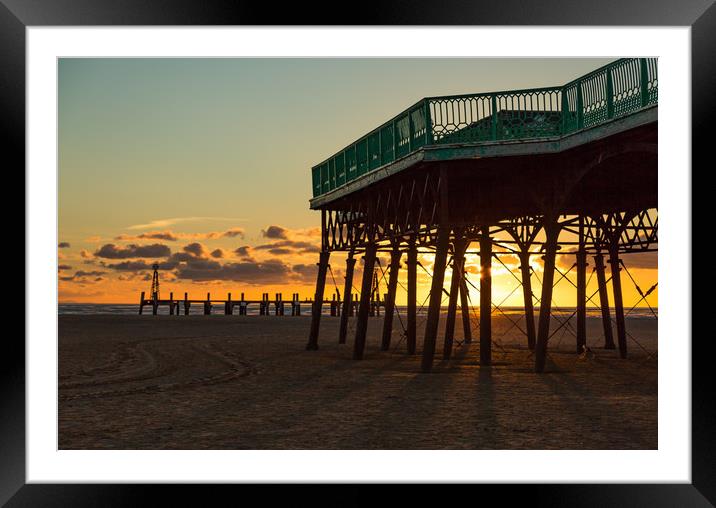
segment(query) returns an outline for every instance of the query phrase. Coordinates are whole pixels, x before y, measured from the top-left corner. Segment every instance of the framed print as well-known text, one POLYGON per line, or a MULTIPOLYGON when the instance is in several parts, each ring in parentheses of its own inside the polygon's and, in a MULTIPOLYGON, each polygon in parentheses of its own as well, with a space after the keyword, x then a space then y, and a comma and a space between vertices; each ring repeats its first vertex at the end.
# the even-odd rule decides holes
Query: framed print
MULTIPOLYGON (((211 6, 80 6, 70 2, 36 6, 7 2, 1 8, 7 137, 26 170, 26 338, 12 342, 5 374, 2 500, 10 506, 131 502, 140 487, 118 483, 530 483, 524 492, 539 504, 618 504, 625 499, 656 506, 709 506, 715 498, 712 433, 713 405, 704 378, 709 354, 691 336, 691 166, 705 151, 714 72, 712 36, 716 12, 708 2, 643 6, 621 2, 618 21, 601 5, 545 5, 543 9, 387 9, 362 14, 348 27, 300 12, 283 27, 288 11, 266 18, 259 10, 211 6)), ((351 490, 351 502, 365 500, 365 486, 351 490)))

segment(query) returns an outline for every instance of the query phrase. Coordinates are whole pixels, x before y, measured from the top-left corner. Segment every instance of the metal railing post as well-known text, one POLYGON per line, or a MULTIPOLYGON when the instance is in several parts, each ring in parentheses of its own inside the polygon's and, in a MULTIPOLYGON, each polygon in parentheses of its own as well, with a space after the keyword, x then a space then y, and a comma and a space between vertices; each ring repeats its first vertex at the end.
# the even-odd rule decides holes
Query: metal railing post
POLYGON ((491 107, 492 111, 491 126, 491 140, 497 140, 497 100, 494 94, 491 97, 491 107))
POLYGON ((646 58, 640 58, 640 82, 641 102, 641 106, 645 108, 648 104, 649 100, 648 84, 649 80, 648 75, 648 67, 646 58))
POLYGON ((612 75, 611 68, 606 68, 606 96, 607 114, 607 118, 610 119, 614 117, 614 101, 613 97, 614 93, 613 88, 613 80, 612 75))
POLYGON ((584 124, 583 105, 583 99, 582 92, 581 81, 578 81, 576 85, 577 89, 577 126, 578 130, 583 128, 584 124))

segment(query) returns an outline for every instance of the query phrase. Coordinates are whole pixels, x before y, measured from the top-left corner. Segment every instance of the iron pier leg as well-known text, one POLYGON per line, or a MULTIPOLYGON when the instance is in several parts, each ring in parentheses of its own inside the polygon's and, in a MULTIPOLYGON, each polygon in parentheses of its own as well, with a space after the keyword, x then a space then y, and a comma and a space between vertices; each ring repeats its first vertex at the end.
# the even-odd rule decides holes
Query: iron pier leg
POLYGON ((343 308, 341 316, 339 331, 339 344, 346 344, 348 317, 352 314, 351 310, 352 300, 352 292, 354 268, 356 261, 351 250, 346 260, 345 282, 343 296, 343 308))
POLYGON ((582 249, 576 254, 577 268, 577 332, 576 345, 577 353, 582 353, 586 347, 586 282, 587 260, 587 253, 582 249))
POLYGON ((489 235, 489 228, 483 228, 483 233, 480 238, 480 259, 481 267, 480 290, 480 365, 488 367, 491 363, 491 347, 492 343, 491 338, 491 286, 492 241, 489 235))
POLYGON ((139 312, 140 316, 143 312, 143 310, 145 299, 145 291, 141 292, 139 310, 139 312))
POLYGON ((427 318, 424 337, 422 363, 422 371, 427 373, 431 371, 433 362, 443 291, 444 276, 445 272, 450 236, 450 228, 445 225, 438 226, 436 250, 427 318))
POLYGON ((622 358, 627 358, 627 347, 625 321, 620 273, 620 262, 617 249, 612 249, 610 253, 610 260, 615 313, 617 328, 617 338, 620 356, 622 358))
POLYGON ((606 280, 604 259, 602 254, 599 253, 594 256, 596 273, 598 282, 598 288, 602 318, 604 337, 605 340, 604 345, 604 349, 616 349, 613 337, 613 330, 612 328, 606 280))
POLYGON ((451 278, 450 290, 443 349, 443 359, 447 360, 450 359, 453 347, 455 325, 457 306, 457 300, 461 285, 464 259, 464 250, 462 242, 455 242, 451 278))
POLYGON ((555 267, 556 256, 559 231, 557 224, 545 224, 545 230, 546 236, 544 260, 544 266, 538 328, 538 333, 535 351, 535 372, 540 373, 544 371, 546 360, 547 345, 549 338, 552 296, 553 291, 555 267))
POLYGON ((391 253, 391 259, 388 286, 388 292, 384 302, 385 308, 382 339, 381 346, 381 351, 387 351, 390 347, 392 332, 393 318, 395 306, 395 296, 397 288, 398 277, 400 266, 400 261, 402 253, 399 249, 395 248, 391 253))
POLYGON ((409 247, 407 255, 407 276, 408 280, 407 295, 407 321, 406 338, 407 352, 412 355, 416 353, 416 344, 417 298, 417 249, 414 238, 409 247))
POLYGON ((464 341, 465 344, 470 344, 472 341, 472 334, 470 318, 470 311, 468 297, 468 292, 466 280, 464 278, 464 258, 461 276, 460 293, 463 329, 464 341))
POLYGON ((363 274, 360 298, 360 302, 357 319, 353 358, 356 360, 362 360, 365 347, 368 319, 371 303, 371 290, 377 249, 377 245, 371 242, 366 248, 364 256, 364 261, 363 274))
POLYGON ((525 316, 528 345, 529 350, 534 350, 536 341, 536 331, 534 315, 533 294, 531 284, 531 278, 530 255, 528 250, 524 250, 520 252, 520 265, 522 280, 522 284, 525 316))
POLYGON ((306 350, 318 350, 318 338, 324 290, 330 252, 326 251, 322 251, 319 255, 318 272, 314 300, 312 308, 310 332, 306 350))

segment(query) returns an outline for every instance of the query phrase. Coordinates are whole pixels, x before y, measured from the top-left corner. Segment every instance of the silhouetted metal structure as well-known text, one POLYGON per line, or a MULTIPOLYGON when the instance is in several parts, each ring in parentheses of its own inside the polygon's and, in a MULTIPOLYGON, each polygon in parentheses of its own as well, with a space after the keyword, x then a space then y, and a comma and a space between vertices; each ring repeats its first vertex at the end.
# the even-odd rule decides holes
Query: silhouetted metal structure
MULTIPOLYGON (((621 253, 655 250, 657 241, 657 129, 658 99, 657 60, 640 58, 618 60, 560 87, 425 98, 312 169, 313 195, 309 207, 321 211, 322 248, 318 265, 316 300, 321 301, 331 252, 348 251, 345 288, 351 288, 356 254, 363 254, 364 268, 354 341, 354 359, 363 358, 376 253, 390 252, 391 264, 381 349, 386 349, 390 340, 397 274, 404 254, 406 259, 408 301, 406 339, 408 354, 416 353, 416 269, 419 253, 434 254, 432 281, 423 340, 422 371, 432 370, 446 267, 452 263, 443 357, 450 358, 459 296, 462 309, 465 342, 471 342, 465 257, 474 243, 480 247, 480 364, 491 364, 491 265, 503 255, 516 255, 520 258, 528 346, 535 350, 535 371, 544 370, 548 342, 557 253, 574 255, 577 272, 577 351, 582 351, 586 342, 586 273, 589 256, 594 257, 607 348, 615 347, 611 327, 605 260, 610 268, 620 356, 626 357, 627 349, 620 275, 621 253), (536 255, 545 259, 540 298, 532 293, 530 259, 536 255), (534 300, 539 301, 539 319, 534 319, 534 300)), ((320 315, 314 312, 307 349, 317 349, 320 315)), ((338 342, 346 342, 346 312, 343 313, 338 342)))

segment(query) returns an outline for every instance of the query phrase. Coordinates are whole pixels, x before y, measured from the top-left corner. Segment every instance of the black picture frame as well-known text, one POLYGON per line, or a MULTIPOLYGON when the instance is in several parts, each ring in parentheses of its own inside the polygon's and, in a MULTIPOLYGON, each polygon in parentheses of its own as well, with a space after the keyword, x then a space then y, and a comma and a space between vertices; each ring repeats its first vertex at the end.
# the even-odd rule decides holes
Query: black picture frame
MULTIPOLYGON (((366 25, 573 25, 690 26, 692 48, 692 104, 699 106, 692 108, 692 158, 694 165, 706 160, 706 153, 712 143, 707 129, 714 111, 716 91, 716 7, 711 0, 604 0, 538 1, 502 0, 498 2, 400 2, 396 0, 354 9, 350 17, 340 14, 346 10, 315 4, 281 2, 280 10, 269 4, 240 3, 236 1, 140 0, 0 0, 0 95, 6 144, 6 170, 22 174, 25 161, 25 27, 30 26, 136 25, 271 25, 294 24, 312 25, 352 23, 366 25)), ((530 485, 519 489, 503 487, 499 494, 502 504, 522 496, 529 497, 531 505, 568 506, 713 506, 716 502, 716 445, 712 436, 716 420, 709 376, 711 357, 707 350, 710 340, 692 343, 692 484, 593 485, 530 485)), ((66 506, 142 504, 149 489, 165 495, 168 488, 130 485, 25 485, 25 345, 18 334, 7 334, 4 343, 0 406, 0 503, 9 506, 66 506)), ((375 499, 370 486, 352 487, 341 496, 342 504, 363 504, 375 499)), ((422 495, 419 489, 409 495, 419 499, 422 495)), ((182 487, 180 495, 187 502, 186 491, 182 487)), ((314 497, 312 505, 322 501, 314 497)), ((685 324, 685 335, 691 333, 685 324)), ((271 491, 282 495, 282 489, 271 491)), ((402 503, 412 502, 409 496, 402 503)))

